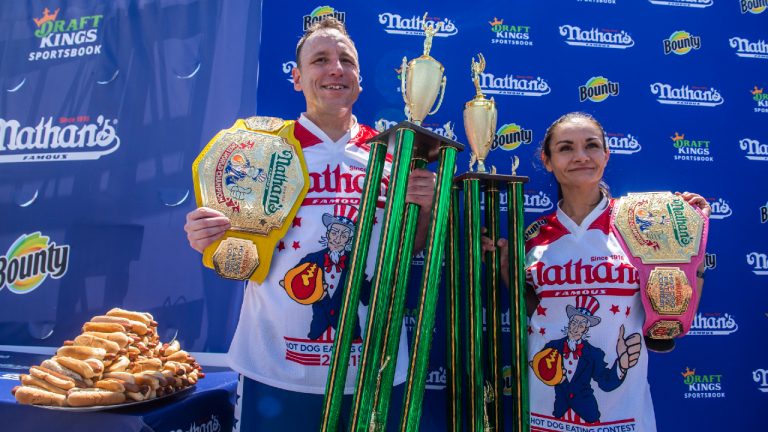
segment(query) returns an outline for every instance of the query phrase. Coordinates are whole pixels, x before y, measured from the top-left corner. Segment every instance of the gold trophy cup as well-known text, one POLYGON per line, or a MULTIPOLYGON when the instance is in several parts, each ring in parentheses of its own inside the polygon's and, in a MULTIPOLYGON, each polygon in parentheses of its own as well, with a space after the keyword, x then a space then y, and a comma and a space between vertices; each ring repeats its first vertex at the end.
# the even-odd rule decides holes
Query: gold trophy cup
POLYGON ((486 63, 482 54, 478 54, 479 61, 472 60, 471 67, 473 80, 476 91, 475 97, 466 103, 463 113, 464 123, 466 135, 472 150, 472 156, 470 164, 470 172, 475 161, 477 162, 477 172, 482 173, 488 172, 485 166, 484 162, 491 148, 495 135, 497 120, 497 112, 494 99, 486 99, 482 93, 479 82, 479 77, 485 68, 486 63))
POLYGON ((422 26, 426 36, 423 55, 408 62, 407 57, 403 58, 401 73, 401 91, 406 105, 405 112, 408 120, 420 126, 426 116, 435 114, 440 107, 443 99, 446 82, 446 78, 443 76, 444 68, 441 63, 429 55, 433 38, 437 31, 433 22, 427 24, 425 12, 422 26), (439 93, 440 99, 435 109, 430 111, 439 93))

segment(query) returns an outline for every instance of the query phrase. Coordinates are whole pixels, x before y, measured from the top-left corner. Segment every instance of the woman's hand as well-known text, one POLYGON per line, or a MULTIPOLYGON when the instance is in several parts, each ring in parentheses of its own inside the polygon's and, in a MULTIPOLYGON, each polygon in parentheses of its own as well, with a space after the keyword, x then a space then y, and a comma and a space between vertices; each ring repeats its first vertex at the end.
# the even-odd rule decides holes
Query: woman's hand
POLYGON ((711 208, 708 202, 700 195, 686 191, 681 193, 679 192, 675 192, 675 195, 681 196, 686 202, 700 209, 705 217, 709 218, 711 213, 711 208))

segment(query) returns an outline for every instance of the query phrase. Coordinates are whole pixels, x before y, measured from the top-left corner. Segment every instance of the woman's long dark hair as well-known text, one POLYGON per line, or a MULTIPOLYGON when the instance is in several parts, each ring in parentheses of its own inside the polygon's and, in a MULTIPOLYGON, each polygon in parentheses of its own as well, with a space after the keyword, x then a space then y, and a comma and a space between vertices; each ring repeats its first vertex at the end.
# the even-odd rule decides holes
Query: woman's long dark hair
MULTIPOLYGON (((551 146, 550 146, 553 133, 557 126, 568 121, 576 119, 583 119, 592 123, 597 127, 601 134, 604 151, 607 150, 607 141, 604 129, 600 123, 590 114, 583 112, 571 112, 561 116, 549 126, 542 141, 540 150, 549 158, 551 158, 551 146)), ((606 197, 611 199, 610 189, 606 182, 601 179, 599 186, 599 191, 606 197)), ((558 182, 558 201, 562 200, 562 188, 558 182)))

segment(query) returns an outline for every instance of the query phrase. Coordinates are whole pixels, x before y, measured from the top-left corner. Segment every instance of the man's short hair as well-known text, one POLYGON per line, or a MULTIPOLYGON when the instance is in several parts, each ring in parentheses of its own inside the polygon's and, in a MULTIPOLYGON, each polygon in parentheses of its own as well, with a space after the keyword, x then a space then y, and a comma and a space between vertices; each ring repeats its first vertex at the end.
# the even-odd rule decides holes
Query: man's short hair
POLYGON ((299 41, 296 48, 296 57, 297 67, 300 66, 300 54, 306 41, 316 32, 324 30, 337 30, 345 37, 346 37, 356 52, 356 48, 355 45, 347 31, 344 23, 333 17, 328 17, 312 24, 305 32, 299 41))

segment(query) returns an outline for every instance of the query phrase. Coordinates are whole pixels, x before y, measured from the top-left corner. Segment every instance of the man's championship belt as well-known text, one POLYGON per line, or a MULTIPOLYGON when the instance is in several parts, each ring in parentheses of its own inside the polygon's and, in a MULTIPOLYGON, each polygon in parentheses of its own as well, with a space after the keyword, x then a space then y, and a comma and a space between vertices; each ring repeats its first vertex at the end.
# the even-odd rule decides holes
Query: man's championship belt
POLYGON ((657 342, 659 347, 666 345, 670 350, 673 345, 671 339, 682 336, 689 331, 699 301, 696 286, 696 270, 704 258, 708 231, 708 220, 699 209, 687 203, 682 197, 665 192, 631 194, 616 201, 611 217, 611 227, 632 264, 638 269, 642 299, 646 315, 643 331, 649 342, 657 342))
POLYGON ((300 145, 293 136, 293 122, 271 117, 251 117, 244 120, 239 118, 231 128, 220 131, 201 152, 193 164, 193 176, 197 205, 211 208, 220 211, 230 219, 231 226, 222 239, 208 246, 203 253, 203 263, 223 277, 241 280, 250 279, 260 283, 264 280, 269 270, 273 253, 277 243, 287 232, 309 188, 309 178, 300 145))

